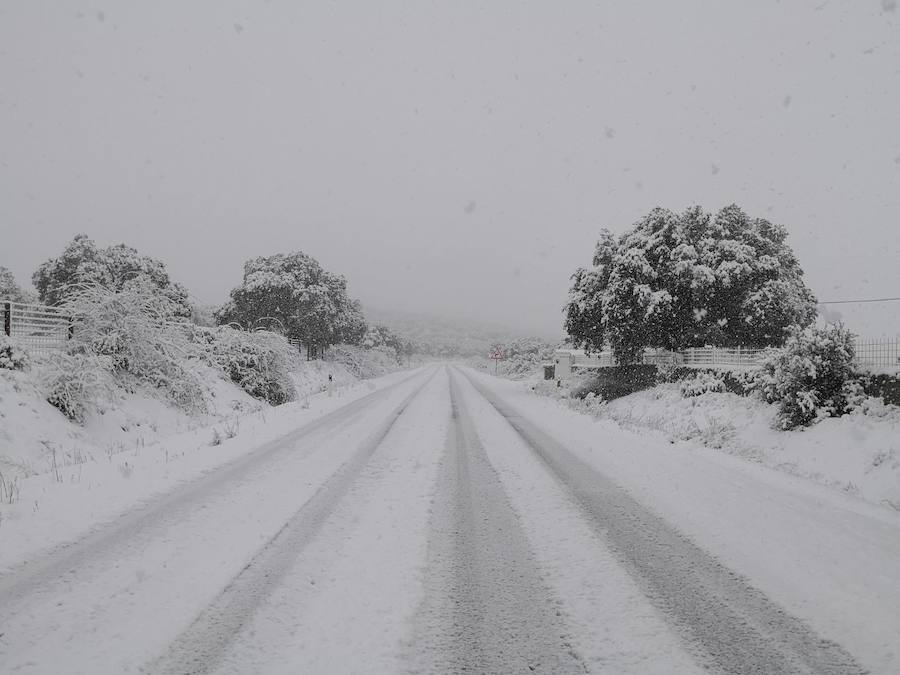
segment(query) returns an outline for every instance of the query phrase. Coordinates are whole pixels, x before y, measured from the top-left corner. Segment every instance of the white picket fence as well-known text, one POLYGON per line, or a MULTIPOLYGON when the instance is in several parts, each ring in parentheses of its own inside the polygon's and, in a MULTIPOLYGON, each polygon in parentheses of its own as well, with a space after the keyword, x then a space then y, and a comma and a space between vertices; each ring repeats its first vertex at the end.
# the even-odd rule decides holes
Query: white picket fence
POLYGON ((766 357, 769 350, 763 349, 702 347, 704 348, 690 348, 676 353, 676 363, 689 367, 695 367, 724 366, 740 368, 754 368, 759 367, 766 357))
POLYGON ((31 352, 47 352, 63 349, 71 335, 72 324, 69 318, 58 309, 51 307, 0 300, 0 310, 4 333, 31 352))

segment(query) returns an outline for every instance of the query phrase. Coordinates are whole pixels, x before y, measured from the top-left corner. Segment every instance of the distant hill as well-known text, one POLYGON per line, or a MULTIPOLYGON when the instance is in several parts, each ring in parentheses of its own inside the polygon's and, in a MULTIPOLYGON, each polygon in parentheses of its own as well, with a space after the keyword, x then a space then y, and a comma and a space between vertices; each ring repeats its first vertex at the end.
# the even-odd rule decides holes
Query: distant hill
POLYGON ((451 357, 456 356, 486 356, 495 344, 505 345, 531 336, 501 325, 464 319, 442 317, 417 313, 366 307, 365 312, 368 321, 373 324, 385 325, 405 340, 411 341, 419 353, 435 356, 451 357))

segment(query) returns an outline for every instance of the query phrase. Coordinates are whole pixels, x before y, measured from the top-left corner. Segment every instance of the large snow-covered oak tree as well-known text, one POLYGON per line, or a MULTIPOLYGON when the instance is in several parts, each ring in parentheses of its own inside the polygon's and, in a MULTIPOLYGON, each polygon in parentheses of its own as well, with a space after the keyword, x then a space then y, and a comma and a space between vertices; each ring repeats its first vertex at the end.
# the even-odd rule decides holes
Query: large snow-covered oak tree
POLYGON ((180 284, 172 282, 163 262, 147 256, 141 256, 136 249, 122 244, 111 246, 104 249, 97 247, 94 241, 84 234, 77 234, 58 258, 49 259, 40 265, 33 275, 32 280, 41 301, 49 305, 59 305, 86 286, 98 286, 113 291, 122 291, 129 283, 148 284, 172 302, 177 317, 190 318, 192 309, 187 292, 180 284))
POLYGON ((803 272, 786 240, 786 229, 763 219, 750 219, 736 204, 721 209, 714 217, 695 206, 678 215, 662 207, 653 210, 617 239, 607 230, 602 230, 590 268, 576 269, 566 309, 565 327, 574 344, 595 351, 609 345, 620 363, 635 363, 646 347, 660 347, 673 350, 702 345, 760 347, 783 345, 792 326, 808 326, 816 316, 816 299, 803 282, 803 272))
POLYGON ((315 355, 320 349, 343 342, 358 344, 367 330, 359 301, 349 299, 345 277, 327 272, 313 257, 301 252, 250 259, 245 264, 242 284, 231 291, 230 300, 215 314, 219 324, 236 323, 246 329, 264 328, 277 331, 300 341, 307 349, 308 355, 315 355))

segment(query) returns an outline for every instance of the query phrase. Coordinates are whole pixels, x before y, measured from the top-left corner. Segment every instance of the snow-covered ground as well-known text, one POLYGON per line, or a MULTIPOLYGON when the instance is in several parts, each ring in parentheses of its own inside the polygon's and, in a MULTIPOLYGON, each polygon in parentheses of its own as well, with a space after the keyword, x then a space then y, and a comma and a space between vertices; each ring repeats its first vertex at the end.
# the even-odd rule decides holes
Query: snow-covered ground
POLYGON ((893 673, 900 671, 897 637, 900 633, 900 516, 891 508, 870 504, 856 497, 695 443, 671 443, 663 436, 625 428, 610 419, 595 419, 560 405, 556 400, 536 395, 524 384, 472 373, 473 379, 503 398, 523 419, 533 421, 576 457, 614 482, 689 538, 822 635, 849 649, 872 672, 893 673))
MULTIPOLYGON (((108 398, 98 401, 98 409, 89 414, 83 425, 72 423, 45 400, 39 381, 39 369, 25 371, 0 370, 0 471, 8 478, 51 472, 55 467, 107 459, 111 456, 140 449, 174 435, 228 420, 239 419, 247 413, 271 408, 268 404, 256 400, 212 368, 194 362, 191 367, 203 384, 208 414, 192 414, 168 404, 147 386, 136 386, 130 392, 118 386, 111 389, 108 398)), ((301 362, 290 374, 300 400, 331 387, 346 385, 358 381, 343 365, 324 361, 301 362)))
POLYGON ((28 373, 0 371, 0 454, 5 484, 14 485, 15 495, 0 505, 0 570, 25 559, 42 549, 49 549, 83 533, 139 503, 234 460, 339 407, 409 376, 408 370, 368 381, 356 381, 342 366, 325 362, 309 362, 293 375, 300 395, 299 401, 275 407, 260 403, 211 371, 208 383, 216 393, 214 414, 195 418, 164 404, 150 394, 119 394, 102 415, 93 415, 82 428, 70 422, 40 396, 28 373))
POLYGON ((895 673, 899 667, 896 638, 900 629, 900 513, 700 445, 681 446, 570 410, 520 384, 461 368, 428 367, 313 396, 308 409, 300 402, 246 415, 237 437, 209 447, 209 431, 185 433, 182 455, 169 462, 163 447, 137 454, 133 464, 85 464, 81 480, 57 482, 47 475, 29 477, 14 519, 0 524, 0 670, 92 672, 336 672, 381 673, 450 671, 640 673, 748 672, 895 673))
POLYGON ((868 399, 862 411, 838 418, 827 418, 810 427, 785 432, 774 427, 777 405, 729 393, 709 393, 687 398, 682 396, 677 383, 661 385, 604 403, 560 398, 564 391, 557 389, 554 382, 542 382, 535 376, 529 382, 536 390, 575 408, 598 420, 598 432, 612 422, 616 427, 666 440, 687 451, 702 446, 826 485, 871 502, 900 510, 900 407, 887 405, 876 399, 868 399))

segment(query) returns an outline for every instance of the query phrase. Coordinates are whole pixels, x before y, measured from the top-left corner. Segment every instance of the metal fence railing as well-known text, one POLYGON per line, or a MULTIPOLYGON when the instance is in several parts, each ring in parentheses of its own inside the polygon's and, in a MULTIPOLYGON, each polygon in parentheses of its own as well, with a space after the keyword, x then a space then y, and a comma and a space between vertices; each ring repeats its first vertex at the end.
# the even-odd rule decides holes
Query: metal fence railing
POLYGON ((879 340, 863 339, 856 339, 855 348, 857 362, 862 366, 873 368, 900 369, 900 338, 879 340))
MULTIPOLYGON (((678 365, 694 368, 705 368, 752 369, 759 368, 772 353, 772 349, 734 348, 705 347, 701 348, 690 348, 679 351, 655 350, 647 350, 642 357, 641 363, 656 365, 678 365)), ((890 371, 900 371, 900 338, 893 339, 856 339, 855 344, 856 361, 859 366, 866 369, 880 369, 890 371)), ((570 369, 589 369, 613 366, 616 362, 611 352, 607 351, 589 354, 579 350, 558 350, 554 358, 561 371, 566 372, 570 369)))
POLYGON ((64 348, 73 331, 70 319, 62 312, 56 308, 39 305, 0 300, 0 309, 4 333, 31 352, 54 351, 64 348))

